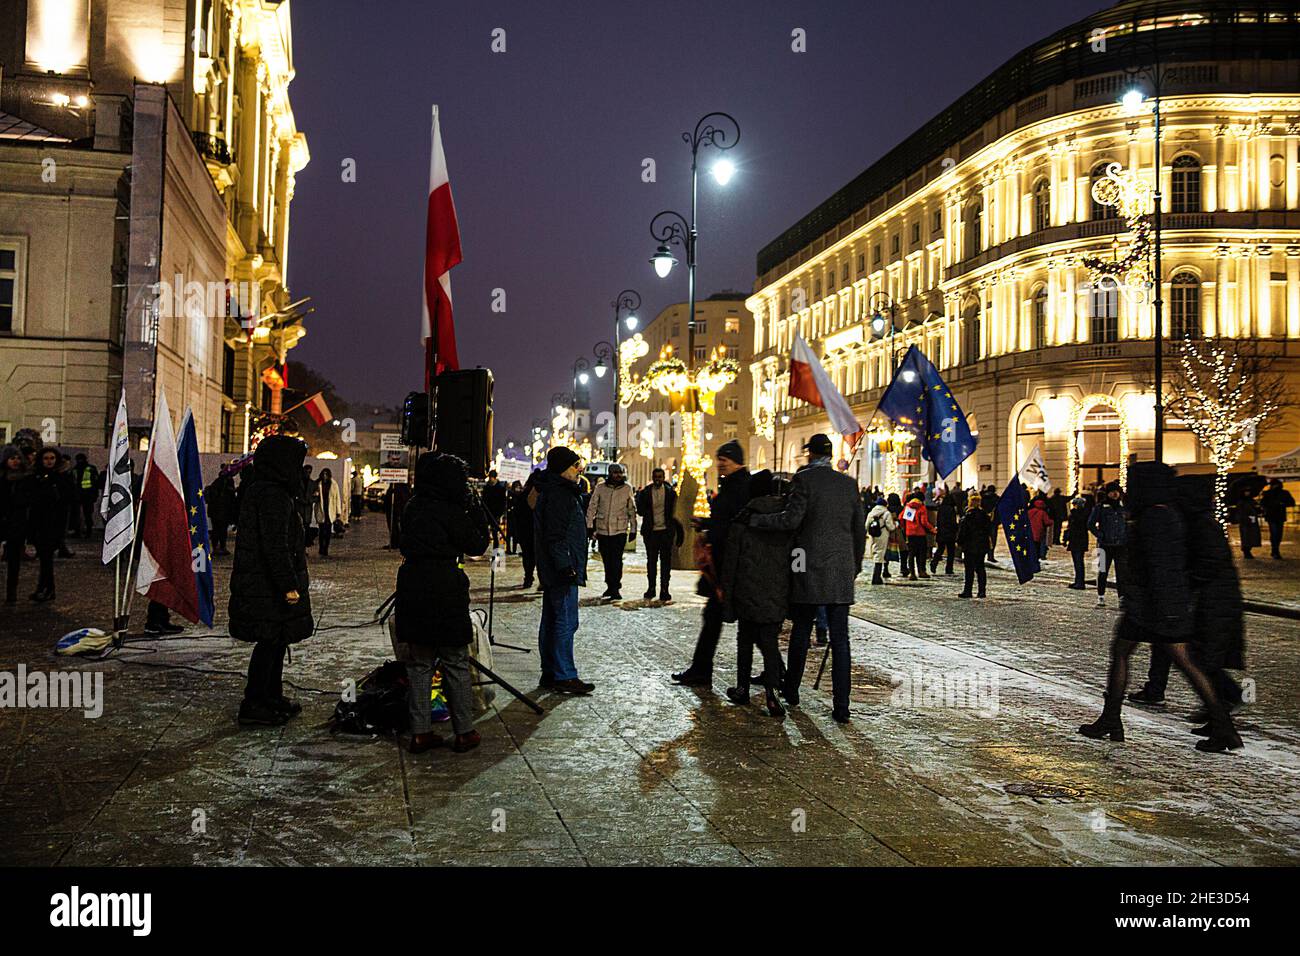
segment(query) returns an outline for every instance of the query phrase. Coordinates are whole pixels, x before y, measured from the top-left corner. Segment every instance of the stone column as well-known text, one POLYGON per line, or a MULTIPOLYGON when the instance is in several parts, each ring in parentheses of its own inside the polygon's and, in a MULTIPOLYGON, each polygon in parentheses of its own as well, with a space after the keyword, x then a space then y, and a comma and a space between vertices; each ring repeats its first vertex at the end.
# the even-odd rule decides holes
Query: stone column
MULTIPOLYGON (((1076 285, 1076 279, 1077 261, 1072 257, 1067 257, 1064 262, 1065 291, 1062 303, 1062 320, 1059 325, 1060 338, 1055 340, 1052 344, 1062 344, 1071 341, 1071 332, 1076 329, 1077 292, 1076 285)), ((1049 322, 1050 335, 1055 336, 1058 331, 1058 327, 1049 322)))
POLYGON ((1272 321, 1271 304, 1272 245, 1262 244, 1256 248, 1256 256, 1252 259, 1255 273, 1256 295, 1255 309, 1256 313, 1256 329, 1259 337, 1270 337, 1275 334, 1272 321))
POLYGON ((1300 170, 1297 165, 1300 161, 1300 124, 1294 116, 1287 126, 1284 148, 1285 166, 1285 206, 1289 210, 1300 208, 1300 170))
POLYGON ((1236 334, 1240 337, 1252 337, 1254 326, 1251 311, 1252 290, 1251 273, 1252 254, 1249 246, 1242 246, 1236 252, 1235 264, 1236 270, 1237 311, 1236 334))
POLYGON ((1063 203, 1061 197, 1061 173, 1063 148, 1061 144, 1055 143, 1049 147, 1049 195, 1050 199, 1049 224, 1053 226, 1062 224, 1063 203))
MULTIPOLYGON (((1286 270, 1286 333, 1288 338, 1295 339, 1300 338, 1300 245, 1291 245, 1286 248, 1285 266, 1286 270)), ((1290 173, 1296 173, 1293 168, 1290 173)))
POLYGON ((1227 245, 1221 245, 1215 250, 1216 272, 1216 333, 1220 336, 1236 336, 1238 324, 1234 319, 1233 304, 1231 294, 1231 279, 1230 270, 1232 259, 1232 248, 1227 245))
POLYGON ((1270 122, 1262 121, 1256 124, 1254 128, 1255 170, 1257 202, 1256 209, 1268 209, 1271 205, 1271 183, 1270 162, 1273 149, 1270 122))
POLYGON ((1062 213, 1059 221, 1064 224, 1080 220, 1076 208, 1077 192, 1079 143, 1072 138, 1065 146, 1065 188, 1063 194, 1062 213))
POLYGON ((1226 124, 1220 123, 1214 127, 1213 165, 1205 169, 1204 192, 1202 199, 1203 209, 1208 212, 1218 211, 1223 205, 1223 199, 1226 195, 1226 185, 1225 166, 1226 158, 1225 137, 1229 129, 1226 124))

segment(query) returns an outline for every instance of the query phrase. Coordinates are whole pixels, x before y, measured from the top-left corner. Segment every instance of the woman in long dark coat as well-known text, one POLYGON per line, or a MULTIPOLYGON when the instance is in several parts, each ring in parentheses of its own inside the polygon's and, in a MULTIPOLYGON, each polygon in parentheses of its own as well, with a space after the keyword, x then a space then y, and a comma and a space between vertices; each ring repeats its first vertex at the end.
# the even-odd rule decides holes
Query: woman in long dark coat
POLYGON ((406 660, 412 735, 407 750, 416 754, 443 743, 431 730, 431 681, 433 664, 439 665, 455 734, 452 749, 460 753, 477 747, 481 738, 473 726, 474 713, 468 649, 474 634, 470 616, 469 580, 463 569, 463 557, 483 555, 492 540, 492 524, 482 504, 469 488, 465 463, 457 457, 427 451, 417 460, 414 493, 402 511, 400 547, 404 560, 397 577, 396 624, 398 641, 412 648, 412 659, 406 660))
POLYGON ((63 540, 71 498, 71 488, 65 474, 60 470, 61 456, 57 449, 47 446, 37 453, 34 470, 22 482, 18 490, 21 502, 26 508, 26 536, 36 549, 40 567, 37 589, 30 597, 34 602, 43 602, 55 598, 54 557, 63 540))
POLYGON ((21 451, 13 445, 6 445, 0 455, 0 544, 4 546, 6 570, 6 591, 5 604, 10 605, 16 604, 18 583, 26 542, 26 505, 22 497, 22 483, 27 474, 27 467, 21 451))
POLYGON ((965 585, 958 597, 971 599, 973 586, 978 578, 978 598, 986 597, 987 577, 985 560, 991 535, 989 518, 980 495, 971 495, 968 500, 966 513, 961 518, 957 532, 957 546, 962 555, 965 585))
POLYGON ((309 582, 301 504, 306 445, 298 438, 275 435, 262 439, 254 455, 255 479, 243 494, 239 509, 239 526, 232 566, 229 611, 231 636, 254 644, 239 721, 244 725, 276 727, 301 711, 300 705, 284 697, 282 679, 284 662, 289 646, 310 637, 314 629, 309 593, 309 582))
POLYGON ((764 662, 762 677, 766 693, 766 703, 770 716, 781 718, 785 712, 777 696, 784 668, 778 645, 779 632, 789 610, 792 532, 750 528, 748 522, 750 514, 776 514, 785 508, 785 500, 773 491, 774 482, 771 471, 760 471, 750 477, 750 500, 733 521, 729 530, 719 575, 724 621, 738 621, 737 652, 738 682, 725 693, 734 704, 747 705, 750 701, 750 687, 754 645, 758 646, 764 662))
POLYGON ((1262 538, 1260 523, 1261 509, 1252 491, 1246 491, 1237 504, 1236 511, 1240 540, 1240 547, 1245 559, 1253 559, 1252 549, 1261 546, 1262 538))
POLYGON ((1127 493, 1130 518, 1128 538, 1129 565, 1119 621, 1112 644, 1109 677, 1103 714, 1095 721, 1078 728, 1083 736, 1121 741, 1125 739, 1121 718, 1131 656, 1138 643, 1160 644, 1201 698, 1209 716, 1211 734, 1196 745, 1197 749, 1214 753, 1243 746, 1227 709, 1203 671, 1191 660, 1188 641, 1194 636, 1196 622, 1189 565, 1187 524, 1178 507, 1178 492, 1172 467, 1159 462, 1140 462, 1129 468, 1127 493))

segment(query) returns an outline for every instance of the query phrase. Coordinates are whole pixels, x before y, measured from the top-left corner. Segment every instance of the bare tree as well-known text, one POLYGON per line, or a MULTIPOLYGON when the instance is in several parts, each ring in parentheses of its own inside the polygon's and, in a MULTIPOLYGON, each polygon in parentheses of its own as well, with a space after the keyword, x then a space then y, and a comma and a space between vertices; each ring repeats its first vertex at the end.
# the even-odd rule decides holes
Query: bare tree
POLYGON ((1167 411, 1182 419, 1208 452, 1215 469, 1215 516, 1226 525, 1228 476, 1248 447, 1256 442, 1263 429, 1277 411, 1294 403, 1287 393, 1285 376, 1275 366, 1275 357, 1261 353, 1259 339, 1199 339, 1187 337, 1181 340, 1179 361, 1167 375, 1167 411))

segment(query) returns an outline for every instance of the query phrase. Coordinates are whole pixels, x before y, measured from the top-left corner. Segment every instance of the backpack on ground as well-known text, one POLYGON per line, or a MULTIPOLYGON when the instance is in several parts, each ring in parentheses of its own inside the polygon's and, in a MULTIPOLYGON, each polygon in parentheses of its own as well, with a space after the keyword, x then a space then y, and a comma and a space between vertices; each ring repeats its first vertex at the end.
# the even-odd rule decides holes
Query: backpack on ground
POLYGON ((408 683, 405 665, 401 662, 387 661, 360 680, 353 691, 345 691, 330 720, 331 732, 370 736, 399 734, 409 729, 410 719, 407 701, 408 683))

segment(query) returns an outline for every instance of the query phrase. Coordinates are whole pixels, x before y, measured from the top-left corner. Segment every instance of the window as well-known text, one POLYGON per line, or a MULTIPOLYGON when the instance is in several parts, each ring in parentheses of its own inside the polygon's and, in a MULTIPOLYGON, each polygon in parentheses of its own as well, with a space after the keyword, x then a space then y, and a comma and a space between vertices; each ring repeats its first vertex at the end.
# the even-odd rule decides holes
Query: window
POLYGON ((963 361, 972 362, 980 358, 981 323, 979 304, 975 303, 966 309, 963 349, 963 361))
POLYGON ((739 346, 735 345, 728 345, 726 348, 726 355, 728 359, 735 360, 739 360, 740 354, 739 346))
POLYGON ((821 280, 819 276, 814 281, 813 297, 816 299, 821 297, 821 280))
POLYGON ((12 334, 17 327, 18 289, 18 250, 16 245, 0 245, 0 334, 12 334))
POLYGON ((725 423, 723 429, 723 435, 725 439, 734 439, 738 437, 738 427, 737 423, 725 423))
POLYGON ((694 361, 697 363, 702 363, 708 360, 708 346, 696 346, 694 352, 694 361))
POLYGON ((1091 197, 1091 220, 1105 220, 1117 218, 1118 210, 1116 206, 1110 205, 1104 205, 1098 202, 1092 192, 1091 186, 1096 184, 1101 179, 1106 178, 1106 172, 1107 164, 1103 163, 1094 167, 1091 174, 1091 183, 1089 193, 1091 197))
POLYGON ((860 275, 865 272, 865 254, 859 254, 857 260, 857 271, 860 275))
POLYGON ((881 261, 881 246, 877 243, 873 248, 873 265, 878 265, 881 261))
POLYGON ((1032 315, 1033 337, 1032 348, 1043 348, 1048 345, 1047 328, 1048 297, 1046 287, 1040 287, 1036 292, 1032 300, 1032 315))
POLYGON ((826 287, 828 295, 834 292, 836 288, 836 272, 833 264, 827 274, 826 287))
POLYGON ((707 333, 707 328, 708 324, 706 319, 696 319, 696 333, 702 335, 707 333))
POLYGON ((733 334, 741 332, 741 321, 739 317, 726 317, 724 321, 724 332, 733 334))
POLYGON ((735 396, 729 396, 726 400, 726 410, 730 412, 735 412, 739 410, 739 398, 735 396))
POLYGON ((919 222, 917 222, 912 224, 911 231, 911 241, 912 245, 917 245, 920 241, 920 235, 921 227, 919 222))
POLYGON ((1088 294, 1091 338, 1092 343, 1112 343, 1118 341, 1118 318, 1119 298, 1118 287, 1113 283, 1093 285, 1088 294))
POLYGON ((1050 182, 1045 178, 1040 178, 1036 183, 1033 190, 1034 230, 1039 231, 1049 228, 1051 224, 1051 191, 1050 182))
POLYGON ((673 323, 671 329, 671 336, 675 337, 680 334, 680 327, 679 323, 673 323))
POLYGON ((1201 164, 1195 156, 1186 154, 1176 158, 1172 165, 1170 211, 1176 213, 1199 212, 1201 208, 1201 164))
POLYGON ((891 254, 895 255, 899 253, 900 250, 901 240, 900 234, 896 233, 891 237, 891 254))
POLYGON ((967 210, 966 237, 966 254, 967 258, 977 255, 982 251, 982 217, 983 213, 982 204, 976 203, 967 210))
POLYGON ((1199 337, 1201 324, 1200 305, 1200 284, 1198 278, 1190 272, 1179 272, 1171 281, 1170 335, 1175 339, 1199 337))
POLYGON ((842 264, 841 273, 841 285, 847 285, 849 280, 849 267, 847 261, 842 264))
POLYGON ((934 233, 941 231, 942 225, 942 210, 935 210, 932 214, 931 232, 934 233))

